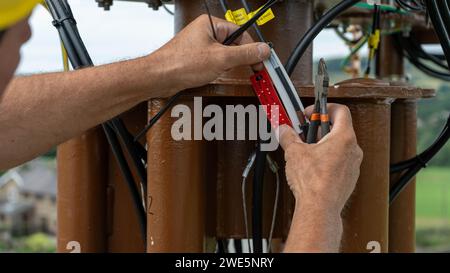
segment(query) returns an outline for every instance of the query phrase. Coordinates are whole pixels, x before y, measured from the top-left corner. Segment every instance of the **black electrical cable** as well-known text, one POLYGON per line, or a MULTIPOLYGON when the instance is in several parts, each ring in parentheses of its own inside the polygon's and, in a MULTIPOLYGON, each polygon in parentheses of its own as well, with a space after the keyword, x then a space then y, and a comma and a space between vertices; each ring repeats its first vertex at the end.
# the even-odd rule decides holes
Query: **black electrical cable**
POLYGON ((147 230, 146 217, 146 213, 142 204, 142 200, 134 180, 132 173, 124 156, 121 149, 114 148, 120 146, 119 142, 110 125, 102 124, 103 128, 108 141, 112 147, 112 151, 118 163, 119 168, 126 182, 130 192, 136 212, 138 216, 140 229, 143 239, 144 247, 146 244, 146 236, 147 230))
POLYGON ((6 32, 6 30, 1 30, 0 33, 0 42, 1 42, 3 37, 6 32))
POLYGON ((446 124, 442 132, 441 136, 431 147, 428 151, 421 154, 413 160, 417 160, 417 162, 408 168, 405 172, 394 185, 390 192, 390 203, 392 204, 401 192, 409 183, 412 179, 421 169, 425 168, 427 163, 438 153, 447 142, 450 138, 450 116, 449 116, 446 124))
POLYGON ((360 1, 358 0, 344 0, 339 3, 326 12, 307 32, 299 42, 296 46, 294 50, 289 57, 286 63, 285 67, 288 74, 291 75, 299 61, 316 36, 326 27, 340 14, 354 5, 360 1))
POLYGON ((407 38, 403 37, 401 33, 393 36, 396 43, 396 46, 399 51, 404 53, 404 55, 410 62, 412 64, 421 71, 430 76, 446 81, 450 81, 450 72, 448 72, 448 67, 446 63, 440 60, 426 52, 411 37, 407 38), (434 67, 424 61, 430 62, 442 68, 446 69, 446 71, 442 71, 438 70, 434 67))
MULTIPOLYGON (((230 45, 246 31, 250 27, 270 8, 279 1, 277 0, 269 0, 253 17, 238 29, 225 39, 225 41, 221 44, 226 45, 230 45)), ((171 108, 171 107, 181 95, 181 92, 180 92, 170 98, 166 104, 155 116, 151 118, 150 122, 146 125, 144 129, 136 135, 135 140, 136 141, 142 138, 146 133, 163 115, 167 110, 171 108)))
POLYGON ((262 151, 260 143, 257 149, 255 161, 255 166, 253 178, 253 187, 252 210, 252 221, 253 249, 254 253, 263 253, 263 241, 262 228, 263 224, 262 205, 264 173, 265 172, 266 160, 267 152, 262 151))
POLYGON ((174 12, 169 9, 166 5, 167 4, 162 4, 163 7, 166 12, 173 16, 174 14, 174 12))
MULTIPOLYGON (((450 115, 445 126, 438 138, 427 150, 414 158, 406 161, 395 164, 395 171, 402 171, 402 167, 407 168, 390 191, 390 203, 394 202, 403 189, 407 186, 415 175, 440 151, 450 138, 450 115), (416 162, 413 165, 412 162, 416 162)), ((450 0, 445 0, 447 2, 431 0, 426 0, 426 6, 432 22, 439 39, 448 63, 450 63, 450 39, 447 30, 450 26, 450 0)))
MULTIPOLYGON (((266 42, 266 41, 263 35, 261 30, 256 23, 253 26, 258 37, 261 42, 266 42)), ((251 12, 251 9, 247 1, 245 0, 241 0, 241 2, 245 9, 247 13, 251 12)))
POLYGON ((234 239, 233 241, 235 249, 235 252, 238 253, 243 253, 242 246, 242 240, 238 239, 234 239))
POLYGON ((153 126, 171 107, 182 94, 182 92, 179 92, 170 98, 167 102, 155 116, 150 119, 150 121, 141 132, 138 133, 135 138, 134 141, 138 141, 140 139, 146 134, 149 129, 153 127, 153 126))
MULTIPOLYGON (((440 12, 440 7, 437 5, 442 4, 444 0, 438 1, 434 1, 428 0, 426 1, 429 14, 430 14, 430 18, 432 22, 441 44, 443 50, 447 60, 447 62, 450 66, 450 39, 448 34, 447 29, 450 25, 446 25, 443 17, 440 12)), ((443 13, 448 13, 449 11, 447 10, 443 13)), ((445 19, 449 19, 446 15, 445 19)))
POLYGON ((434 147, 438 147, 442 144, 439 143, 445 142, 446 132, 448 129, 448 125, 446 125, 443 129, 440 134, 434 142, 424 151, 420 154, 413 158, 400 162, 392 164, 391 163, 390 170, 390 174, 394 173, 401 172, 412 167, 413 166, 418 164, 424 166, 425 168, 426 164, 425 159, 426 158, 430 156, 430 154, 437 153, 437 149, 434 147))
POLYGON ((225 254, 227 253, 227 249, 228 241, 224 239, 218 239, 217 242, 217 253, 220 254, 225 254))
POLYGON ((448 73, 443 72, 435 70, 436 69, 431 68, 416 58, 415 58, 408 54, 406 54, 407 59, 417 68, 424 73, 432 77, 440 79, 446 81, 450 81, 450 74, 448 73))
POLYGON ((401 35, 397 34, 397 36, 401 38, 401 46, 402 46, 413 55, 430 61, 436 65, 446 70, 450 70, 448 65, 445 61, 445 56, 441 55, 434 55, 427 52, 423 49, 423 48, 411 35, 407 38, 401 36, 401 35))
MULTIPOLYGON (((260 29, 257 24, 253 24, 254 28, 257 35, 260 40, 260 41, 265 42, 265 39, 260 29)), ((230 10, 227 2, 225 1, 227 0, 219 0, 220 3, 223 11, 225 14, 230 10)), ((246 0, 241 0, 242 5, 243 5, 246 12, 248 13, 252 10, 251 9, 246 0)))
POLYGON ((400 0, 396 0, 396 2, 400 8, 401 8, 407 11, 411 11, 416 12, 425 10, 424 9, 424 7, 420 2, 416 1, 410 1, 400 0))
POLYGON ((52 14, 54 19, 53 24, 57 29, 61 38, 65 43, 64 45, 68 53, 68 55, 74 69, 77 69, 88 66, 91 66, 92 62, 91 58, 90 58, 86 48, 83 43, 77 28, 76 27, 76 23, 69 5, 66 0, 47 0, 47 5, 51 14, 52 14))
POLYGON ((143 191, 142 196, 146 196, 147 190, 147 178, 146 163, 142 159, 141 153, 136 146, 136 142, 134 142, 133 136, 129 133, 125 126, 125 125, 121 119, 113 119, 111 122, 114 127, 115 131, 126 148, 128 154, 135 164, 137 173, 141 182, 142 188, 143 186, 143 191))
MULTIPOLYGON (((381 25, 381 8, 378 6, 380 5, 375 4, 374 6, 373 15, 372 34, 373 35, 375 35, 378 29, 379 32, 380 31, 381 25)), ((375 53, 373 56, 369 53, 370 54, 369 58, 367 62, 367 67, 365 73, 365 75, 368 77, 370 75, 372 63, 371 64, 372 58, 372 57, 375 58, 375 53)), ((369 42, 370 51, 371 50, 376 50, 372 47, 375 47, 369 42)))
MULTIPOLYGON (((47 5, 54 20, 53 24, 57 29, 60 35, 61 40, 65 47, 69 58, 74 68, 79 69, 85 67, 93 66, 93 63, 81 38, 77 29, 75 20, 67 0, 46 0, 47 5)), ((118 163, 122 174, 130 190, 138 217, 144 242, 146 242, 146 216, 145 211, 140 194, 118 140, 114 131, 115 129, 122 139, 126 139, 126 143, 130 143, 133 139, 125 128, 120 126, 120 122, 117 117, 101 125, 118 163), (118 129, 115 125, 119 124, 118 129)), ((133 141, 133 150, 128 150, 129 153, 138 156, 133 152, 138 152, 142 154, 142 148, 138 148, 137 144, 133 141)), ((142 163, 135 166, 139 169, 142 163)), ((143 160, 146 160, 144 155, 143 160)))
POLYGON ((273 6, 279 1, 277 0, 270 0, 265 4, 264 4, 258 12, 249 20, 238 29, 229 36, 227 37, 223 43, 225 45, 230 45, 239 37, 250 27, 269 9, 273 6))

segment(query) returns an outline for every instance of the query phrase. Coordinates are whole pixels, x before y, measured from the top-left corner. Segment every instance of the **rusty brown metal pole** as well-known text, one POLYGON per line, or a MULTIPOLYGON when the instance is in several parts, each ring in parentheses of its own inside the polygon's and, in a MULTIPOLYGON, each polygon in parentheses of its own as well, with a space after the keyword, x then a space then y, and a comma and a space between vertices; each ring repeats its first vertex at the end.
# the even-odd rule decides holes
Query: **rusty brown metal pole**
MULTIPOLYGON (((204 250, 206 224, 205 219, 206 209, 204 200, 206 188, 204 177, 205 173, 205 159, 202 141, 173 141, 171 134, 171 128, 173 121, 169 112, 149 131, 147 138, 149 150, 148 157, 148 187, 149 193, 147 201, 149 205, 147 214, 148 220, 148 235, 147 252, 203 252, 204 250)), ((167 100, 151 100, 149 107, 150 115, 155 115, 167 100)), ((193 110, 193 101, 189 98, 185 98, 178 101, 193 110)))
MULTIPOLYGON (((80 244, 81 252, 144 252, 145 248, 138 224, 135 210, 132 204, 129 191, 118 168, 117 164, 101 129, 96 128, 88 131, 80 137, 71 140, 58 147, 58 252, 69 252, 73 250, 68 245, 80 244)), ((146 124, 146 104, 142 104, 122 115, 122 117, 131 133, 135 134, 146 124)))
MULTIPOLYGON (((402 192, 393 203, 390 208, 389 225, 389 252, 398 253, 415 252, 415 214, 416 192, 415 178, 402 192)), ((398 100, 392 105, 391 152, 391 163, 396 163, 416 156, 416 144, 417 100, 398 100)), ((391 175, 391 188, 399 178, 399 174, 391 175)))
POLYGON ((107 250, 106 239, 106 193, 107 171, 107 148, 104 136, 100 128, 96 128, 89 131, 77 138, 71 140, 59 146, 57 151, 58 171, 58 193, 57 204, 58 226, 58 243, 57 248, 58 252, 70 252, 74 250, 71 246, 79 244, 81 252, 104 252, 107 250))
MULTIPOLYGON (((390 207, 389 212, 389 252, 415 252, 415 178, 414 181, 407 187, 403 191, 390 207)), ((396 163, 408 159, 416 155, 416 138, 417 102, 414 98, 407 100, 396 100, 391 107, 391 156, 390 163, 396 163)), ((377 62, 377 76, 386 80, 402 80, 404 76, 404 66, 403 55, 396 50, 393 37, 387 36, 382 39, 377 62)), ((393 186, 399 177, 398 173, 390 176, 390 187, 393 186)))
MULTIPOLYGON (((355 191, 343 213, 344 223, 344 232, 342 242, 342 252, 369 252, 372 244, 378 245, 381 252, 387 252, 388 248, 388 209, 389 171, 390 109, 390 104, 391 100, 382 100, 370 99, 360 101, 356 100, 336 101, 345 104, 350 108, 353 120, 353 124, 357 137, 358 143, 365 154, 361 167, 360 177, 357 184, 355 191)), ((366 93, 370 94, 370 88, 368 85, 366 93)))

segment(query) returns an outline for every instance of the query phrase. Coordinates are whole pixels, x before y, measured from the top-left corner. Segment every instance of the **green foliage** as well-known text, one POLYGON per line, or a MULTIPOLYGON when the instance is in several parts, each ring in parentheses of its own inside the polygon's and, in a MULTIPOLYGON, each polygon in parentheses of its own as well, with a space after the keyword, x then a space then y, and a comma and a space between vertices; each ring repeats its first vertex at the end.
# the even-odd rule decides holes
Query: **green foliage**
POLYGON ((435 251, 448 250, 450 246, 450 168, 434 167, 430 167, 419 173, 417 177, 416 200, 416 241, 418 250, 435 251))
POLYGON ((56 158, 56 147, 53 148, 49 151, 43 155, 43 156, 47 158, 52 159, 56 158))
MULTIPOLYGON (((438 219, 448 219, 450 224, 450 168, 435 167, 431 167, 425 169, 418 174, 417 179, 417 200, 416 215, 418 219, 429 219, 433 220, 438 219)), ((425 221, 423 226, 426 226, 425 221)))
POLYGON ((29 236, 22 239, 17 250, 19 252, 42 253, 56 252, 56 247, 55 240, 48 236, 48 235, 41 233, 36 233, 34 234, 29 236))
POLYGON ((450 245, 450 229, 418 229, 416 232, 416 243, 419 249, 419 251, 425 249, 429 251, 438 252, 441 250, 447 250, 450 245))
MULTIPOLYGON (((437 137, 445 124, 450 112, 450 83, 440 80, 432 78, 418 70, 410 64, 406 62, 406 73, 410 84, 418 87, 435 89, 437 93, 436 97, 418 100, 418 118, 417 147, 419 153, 431 145, 437 137)), ((349 77, 341 70, 340 65, 342 59, 328 59, 327 66, 329 71, 331 83, 337 83, 349 77)), ((450 144, 447 144, 429 164, 433 166, 450 166, 450 144)), ((364 59, 361 66, 365 67, 366 63, 364 59)))

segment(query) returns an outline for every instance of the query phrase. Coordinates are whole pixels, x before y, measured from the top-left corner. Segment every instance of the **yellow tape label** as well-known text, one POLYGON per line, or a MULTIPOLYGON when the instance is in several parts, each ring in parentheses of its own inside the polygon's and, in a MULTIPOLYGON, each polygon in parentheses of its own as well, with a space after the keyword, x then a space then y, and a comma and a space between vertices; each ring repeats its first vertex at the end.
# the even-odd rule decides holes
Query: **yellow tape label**
POLYGON ((242 8, 235 11, 233 11, 233 16, 235 21, 237 25, 242 25, 246 23, 249 19, 249 18, 244 8, 242 8))
MULTIPOLYGON (((242 25, 244 24, 254 16, 261 8, 255 11, 248 14, 246 12, 244 8, 242 8, 235 11, 228 10, 225 15, 225 19, 230 22, 238 25, 242 25)), ((275 18, 275 16, 272 10, 273 9, 269 9, 256 21, 259 26, 263 25, 275 18)))
POLYGON ((234 19, 233 12, 230 10, 228 10, 225 15, 225 19, 230 22, 233 23, 237 24, 236 23, 236 20, 234 19))
MULTIPOLYGON (((275 18, 275 16, 272 10, 273 9, 269 9, 257 20, 257 24, 260 26, 265 24, 275 18)), ((248 17, 249 19, 253 17, 261 8, 257 10, 248 14, 248 17)))

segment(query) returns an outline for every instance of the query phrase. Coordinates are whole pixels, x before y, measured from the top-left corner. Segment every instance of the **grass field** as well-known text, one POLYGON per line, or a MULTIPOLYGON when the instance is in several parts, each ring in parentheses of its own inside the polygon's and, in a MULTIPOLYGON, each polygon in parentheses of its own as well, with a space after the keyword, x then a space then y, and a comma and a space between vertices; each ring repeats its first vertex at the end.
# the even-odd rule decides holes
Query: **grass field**
POLYGON ((416 207, 416 236, 418 249, 434 251, 435 250, 450 249, 450 168, 429 167, 418 174, 417 179, 417 191, 416 196, 417 200, 416 207))
POLYGON ((446 219, 450 220, 450 168, 446 168, 430 167, 419 173, 417 177, 417 201, 416 214, 417 218, 430 219, 446 219))

